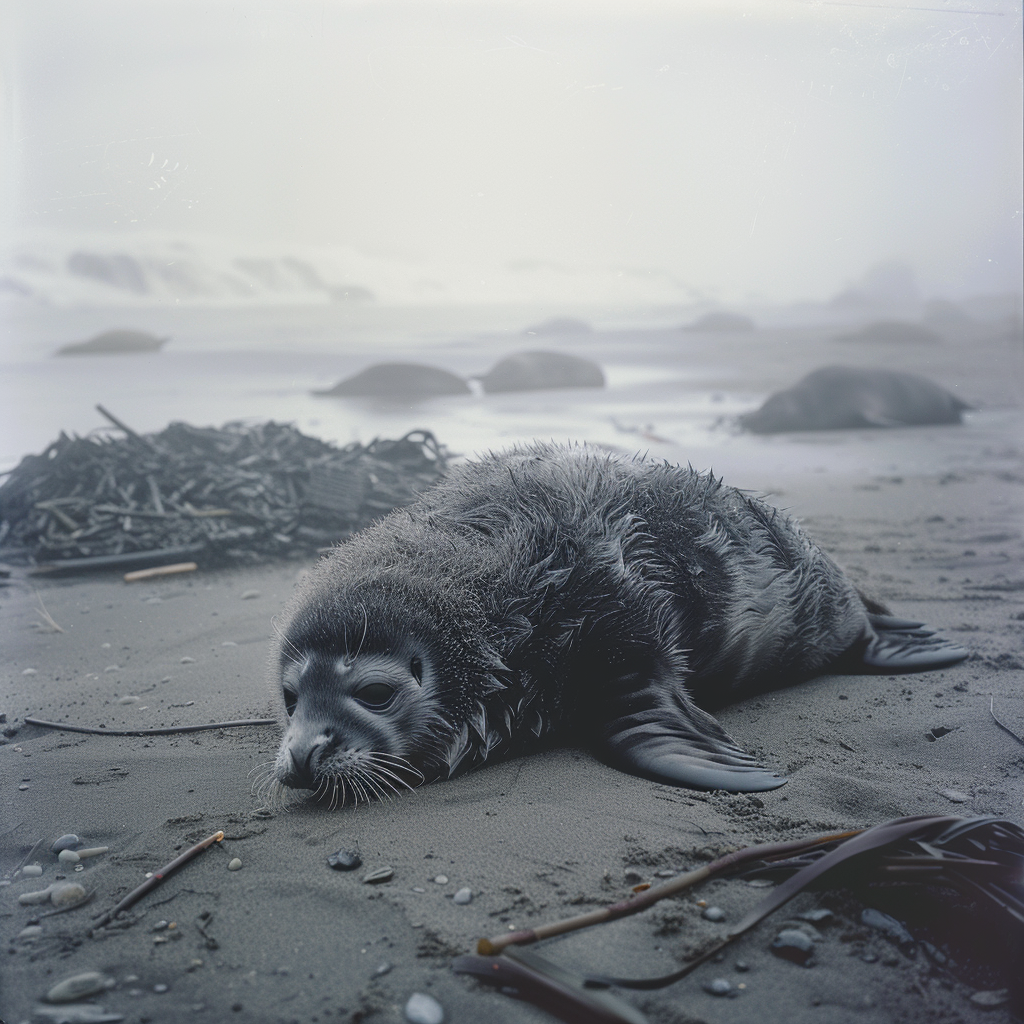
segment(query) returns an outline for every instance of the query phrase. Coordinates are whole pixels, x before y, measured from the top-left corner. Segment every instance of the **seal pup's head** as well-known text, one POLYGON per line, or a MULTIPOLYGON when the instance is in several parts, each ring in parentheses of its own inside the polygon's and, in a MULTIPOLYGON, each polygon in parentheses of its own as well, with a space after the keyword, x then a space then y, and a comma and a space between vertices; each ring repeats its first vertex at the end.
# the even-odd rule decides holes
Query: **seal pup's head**
POLYGON ((255 788, 264 797, 284 795, 285 789, 307 789, 333 805, 381 798, 480 763, 509 740, 510 718, 484 706, 505 687, 498 677, 504 667, 483 636, 479 599, 454 564, 453 548, 446 540, 439 551, 430 532, 420 532, 410 518, 391 516, 332 551, 309 572, 291 601, 272 653, 272 674, 284 731, 276 759, 265 768, 255 788))

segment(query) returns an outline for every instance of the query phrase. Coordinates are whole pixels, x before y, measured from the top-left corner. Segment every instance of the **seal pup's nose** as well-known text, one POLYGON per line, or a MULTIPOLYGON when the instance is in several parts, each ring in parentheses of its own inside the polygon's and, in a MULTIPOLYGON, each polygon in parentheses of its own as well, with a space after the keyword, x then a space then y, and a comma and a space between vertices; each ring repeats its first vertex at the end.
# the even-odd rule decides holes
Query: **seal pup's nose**
POLYGON ((321 756, 328 744, 328 738, 319 735, 312 744, 303 744, 299 740, 290 744, 288 750, 289 765, 279 780, 291 788, 315 788, 316 772, 321 760, 321 756))

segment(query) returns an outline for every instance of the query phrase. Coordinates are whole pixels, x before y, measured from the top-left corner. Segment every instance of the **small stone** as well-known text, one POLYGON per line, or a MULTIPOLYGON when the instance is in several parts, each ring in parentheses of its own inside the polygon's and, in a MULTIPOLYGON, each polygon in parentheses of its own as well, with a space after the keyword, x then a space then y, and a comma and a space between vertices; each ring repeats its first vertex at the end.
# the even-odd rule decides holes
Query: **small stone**
POLYGON ((374 974, 377 976, 382 976, 388 974, 392 969, 392 965, 387 962, 383 962, 375 969, 374 974))
POLYGON ((45 998, 51 1003, 63 1003, 72 1002, 104 991, 115 984, 114 980, 99 972, 84 972, 64 979, 49 990, 45 998))
POLYGON ((702 913, 702 917, 708 921, 717 922, 724 921, 726 916, 724 911, 720 907, 712 906, 705 909, 702 913))
POLYGON ((772 942, 771 949, 774 954, 797 964, 807 964, 813 952, 813 940, 803 931, 794 928, 781 930, 772 942))
POLYGON ((23 783, 18 786, 19 791, 27 791, 30 787, 27 783, 23 783))
POLYGON ((236 647, 238 646, 237 642, 231 641, 223 641, 221 644, 222 647, 236 647))
POLYGON ((76 904, 85 898, 86 894, 85 887, 78 883, 67 882, 51 886, 50 901, 55 907, 65 907, 76 904))
POLYGON ((232 871, 236 871, 242 869, 242 863, 241 859, 236 857, 229 861, 227 866, 228 870, 232 871))
POLYGON ((912 950, 915 945, 915 940, 909 931, 896 919, 873 908, 867 908, 862 911, 861 918, 862 923, 882 933, 888 939, 898 945, 906 951, 912 950))
POLYGON ((728 996, 733 993, 733 987, 727 979, 723 978, 716 978, 704 984, 703 987, 704 991, 712 995, 720 997, 728 996))
POLYGON ((84 859, 97 856, 105 853, 109 851, 109 846, 101 846, 92 848, 78 849, 77 852, 80 859, 84 859))
POLYGON ((454 904, 465 905, 471 902, 473 895, 471 889, 467 887, 462 887, 454 895, 453 900, 454 904))
POLYGON ((22 868, 20 873, 26 877, 38 877, 42 875, 43 871, 42 867, 37 864, 30 864, 32 865, 27 865, 22 868))
POLYGON ((22 671, 22 676, 32 676, 37 674, 37 670, 33 668, 27 668, 22 671))
POLYGON ((125 695, 118 699, 118 705, 128 705, 138 703, 142 700, 140 697, 132 695, 125 695))
POLYGON ((260 598, 262 595, 260 590, 256 589, 245 590, 240 596, 240 599, 245 600, 260 598))
POLYGON ((831 921, 834 917, 833 912, 826 908, 818 908, 801 913, 796 916, 800 919, 815 924, 820 924, 831 921))
POLYGON ((168 985, 163 983, 158 983, 153 986, 154 993, 161 994, 168 992, 168 985))
POLYGON ((104 673, 110 673, 117 672, 121 670, 120 666, 116 664, 105 666, 104 673))
POLYGON ((433 880, 436 884, 442 885, 447 884, 449 880, 448 877, 442 874, 438 874, 440 875, 435 876, 433 880))
POLYGON ((155 933, 165 930, 169 927, 169 922, 166 920, 161 920, 152 926, 151 931, 155 933))
POLYGON ((391 880, 394 874, 394 867, 386 866, 374 870, 364 876, 363 881, 366 884, 380 884, 391 880))
POLYGON ((343 849, 339 849, 328 857, 327 862, 332 869, 340 871, 348 871, 356 869, 362 865, 362 860, 357 852, 343 849))
POLYGON ((663 869, 656 872, 656 877, 661 878, 667 878, 674 877, 677 872, 673 869, 663 869))
POLYGON ((61 863, 66 864, 76 864, 80 862, 81 858, 78 853, 71 849, 64 849, 59 853, 58 858, 61 863))
POLYGON ((442 1024, 444 1017, 444 1011, 440 1004, 431 996, 421 993, 413 993, 407 1002, 404 1009, 406 1020, 412 1024, 442 1024))
POLYGON ((773 887, 774 883, 770 879, 760 878, 755 878, 747 881, 747 884, 752 887, 759 888, 764 888, 773 887))
POLYGON ((33 940, 41 936, 43 932, 42 926, 36 925, 29 925, 22 929, 18 934, 17 938, 24 940, 33 940))
POLYGON ((43 903, 49 900, 51 891, 53 886, 46 887, 46 889, 34 892, 22 893, 18 898, 19 905, 31 905, 43 903))
POLYGON ((740 973, 744 973, 749 972, 750 968, 749 964, 743 961, 737 961, 734 966, 735 970, 740 973))
POLYGON ((180 660, 180 664, 190 664, 195 662, 195 658, 188 656, 183 656, 180 660))
POLYGON ((203 966, 203 961, 199 958, 190 960, 189 964, 186 969, 188 972, 192 972, 199 968, 203 966))
POLYGON ((58 838, 51 846, 51 852, 58 854, 66 850, 77 850, 82 844, 80 837, 75 834, 65 834, 58 838))
POLYGON ((411 891, 422 894, 426 892, 425 888, 418 886, 414 886, 416 887, 412 887, 411 891))
POLYGON ((624 873, 624 878, 627 883, 634 884, 643 881, 643 875, 635 869, 626 869, 624 873))
POLYGON ((970 1000, 974 1005, 985 1008, 993 1008, 1001 1006, 1005 1004, 1009 1001, 1009 989, 1000 989, 998 990, 983 990, 975 992, 971 995, 970 1000))
POLYGON ((944 789, 939 791, 939 795, 954 803, 966 803, 972 799, 969 795, 957 790, 951 789, 944 789))

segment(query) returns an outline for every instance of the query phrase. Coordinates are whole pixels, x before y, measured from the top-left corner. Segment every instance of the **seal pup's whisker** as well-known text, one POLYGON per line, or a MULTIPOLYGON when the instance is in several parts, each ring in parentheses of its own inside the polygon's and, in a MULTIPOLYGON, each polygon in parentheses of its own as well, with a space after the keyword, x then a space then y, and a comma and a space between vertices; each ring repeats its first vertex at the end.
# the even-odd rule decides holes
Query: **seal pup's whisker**
POLYGON ((385 792, 379 785, 373 774, 362 765, 358 765, 353 770, 358 773, 359 778, 376 797, 381 802, 385 802, 389 799, 385 792))

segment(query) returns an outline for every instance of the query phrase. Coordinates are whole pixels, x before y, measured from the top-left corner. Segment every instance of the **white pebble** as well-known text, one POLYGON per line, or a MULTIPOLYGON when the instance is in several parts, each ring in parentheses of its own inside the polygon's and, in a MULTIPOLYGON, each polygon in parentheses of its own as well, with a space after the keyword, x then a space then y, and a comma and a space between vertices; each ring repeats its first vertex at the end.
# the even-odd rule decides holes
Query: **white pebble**
POLYGON ((64 979, 49 990, 46 997, 49 1002, 58 1003, 72 1002, 103 991, 111 987, 115 984, 114 980, 98 972, 85 972, 64 979))
POLYGON ((440 1004, 431 996, 421 993, 413 993, 407 1002, 404 1009, 406 1020, 413 1024, 442 1024, 444 1017, 444 1011, 440 1004))
POLYGON ((53 887, 52 885, 43 890, 20 894, 18 900, 19 904, 24 905, 32 905, 46 902, 49 898, 53 887))
POLYGON ((77 851, 79 858, 83 859, 100 855, 109 851, 109 846, 100 846, 100 847, 81 849, 77 851))
POLYGON ((443 875, 438 875, 432 880, 437 884, 442 885, 447 884, 449 880, 447 876, 443 875))
POLYGON ((38 877, 42 875, 43 871, 42 867, 37 864, 30 864, 32 865, 27 865, 21 869, 21 875, 28 877, 38 877))
POLYGON ((465 887, 460 889, 454 894, 453 901, 456 904, 462 905, 469 904, 472 899, 472 891, 467 887, 465 887))
POLYGON ((23 783, 18 786, 20 791, 25 791, 29 789, 30 788, 28 784, 23 783))
POLYGON ((135 704, 140 702, 141 698, 133 695, 125 695, 118 699, 118 704, 123 705, 135 704))
POLYGON ((970 801, 971 797, 967 794, 954 789, 944 789, 939 791, 939 795, 944 797, 951 802, 956 803, 965 803, 970 801))
POLYGON ((77 903, 86 897, 86 890, 81 884, 68 882, 56 884, 50 888, 50 902, 56 907, 62 907, 77 903))
POLYGON ((33 668, 25 668, 22 673, 23 676, 31 676, 37 674, 37 670, 33 668))
POLYGON ((61 863, 68 864, 76 864, 80 862, 81 858, 79 853, 70 849, 64 849, 58 854, 58 859, 61 863))
POLYGON ((32 940, 42 935, 43 930, 41 926, 37 925, 30 925, 22 929, 18 934, 17 938, 24 940, 32 940))
POLYGON ((241 599, 244 600, 253 599, 261 597, 261 591, 254 589, 244 591, 241 595, 241 599))
POLYGON ((225 641, 221 643, 221 647, 236 647, 238 646, 237 642, 231 641, 225 641))
POLYGON ((115 664, 104 667, 104 673, 110 673, 120 671, 120 666, 115 664))
POLYGON ((168 992, 168 985, 161 983, 159 983, 153 986, 153 991, 158 994, 162 994, 168 992))
POLYGON ((110 649, 112 645, 108 642, 104 642, 106 643, 101 644, 101 648, 104 649, 110 649))
POLYGON ((195 662, 194 658, 190 656, 183 656, 180 660, 180 664, 190 664, 195 662))
POLYGON ((242 869, 242 860, 236 857, 229 862, 227 866, 228 870, 235 871, 242 869))

